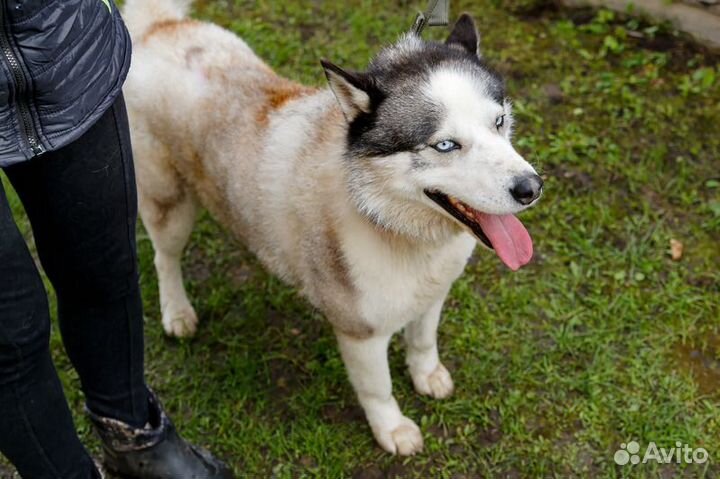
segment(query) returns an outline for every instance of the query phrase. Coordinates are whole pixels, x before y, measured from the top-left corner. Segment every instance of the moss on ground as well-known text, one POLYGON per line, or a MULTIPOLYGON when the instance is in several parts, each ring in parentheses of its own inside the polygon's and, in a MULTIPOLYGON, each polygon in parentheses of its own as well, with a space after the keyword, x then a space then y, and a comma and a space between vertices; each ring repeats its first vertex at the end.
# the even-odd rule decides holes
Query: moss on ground
MULTIPOLYGON (((393 343, 391 356, 396 395, 406 413, 423 425, 426 452, 411 458, 392 458, 377 448, 358 408, 327 325, 296 293, 262 270, 256 261, 205 215, 194 232, 185 262, 189 287, 202 321, 198 336, 192 341, 169 340, 162 335, 150 240, 138 229, 147 320, 147 374, 185 435, 226 457, 241 475, 252 477, 648 477, 719 477, 720 325, 720 87, 718 58, 688 44, 665 26, 654 26, 605 11, 541 12, 518 19, 489 1, 453 2, 455 12, 470 11, 480 23, 484 55, 505 75, 515 104, 517 148, 543 171, 547 191, 539 206, 522 215, 535 240, 536 261, 517 273, 508 272, 494 256, 480 250, 452 290, 440 330, 441 352, 455 377, 457 392, 447 401, 418 398, 404 369, 399 341, 393 343), (671 448, 677 441, 708 449, 712 461, 703 465, 614 465, 613 456, 620 444, 632 440, 671 448), (683 259, 674 262, 669 254, 671 237, 684 243, 683 259)), ((362 68, 372 54, 409 26, 419 5, 403 1, 392 5, 364 0, 341 2, 259 2, 210 0, 199 3, 195 14, 234 30, 284 75, 318 86, 324 82, 318 59, 325 57, 347 67, 362 68)), ((97 452, 82 411, 78 380, 65 357, 56 330, 51 345, 83 438, 97 452)), ((30 232, 13 197, 23 231, 30 232)), ((440 39, 445 32, 432 28, 427 34, 440 39)))

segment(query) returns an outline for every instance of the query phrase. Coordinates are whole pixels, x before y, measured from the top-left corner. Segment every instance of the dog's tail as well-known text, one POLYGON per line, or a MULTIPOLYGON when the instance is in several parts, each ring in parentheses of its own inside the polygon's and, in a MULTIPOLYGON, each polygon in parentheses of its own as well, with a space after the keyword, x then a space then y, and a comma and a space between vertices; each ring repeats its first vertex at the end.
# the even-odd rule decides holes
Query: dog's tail
POLYGON ((160 22, 178 20, 185 18, 188 14, 192 0, 126 0, 123 12, 123 16, 133 41, 139 41, 148 30, 155 24, 160 22))

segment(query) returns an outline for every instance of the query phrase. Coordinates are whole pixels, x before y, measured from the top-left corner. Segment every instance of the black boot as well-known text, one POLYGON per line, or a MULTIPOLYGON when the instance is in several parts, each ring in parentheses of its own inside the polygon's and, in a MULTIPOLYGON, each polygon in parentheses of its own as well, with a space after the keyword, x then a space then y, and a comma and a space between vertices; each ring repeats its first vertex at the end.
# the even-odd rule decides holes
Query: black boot
POLYGON ((105 468, 110 472, 123 478, 132 479, 235 479, 228 467, 205 450, 188 443, 179 436, 172 423, 163 410, 156 396, 151 392, 149 403, 150 418, 145 428, 137 429, 117 420, 98 416, 86 410, 99 435, 103 445, 105 468))

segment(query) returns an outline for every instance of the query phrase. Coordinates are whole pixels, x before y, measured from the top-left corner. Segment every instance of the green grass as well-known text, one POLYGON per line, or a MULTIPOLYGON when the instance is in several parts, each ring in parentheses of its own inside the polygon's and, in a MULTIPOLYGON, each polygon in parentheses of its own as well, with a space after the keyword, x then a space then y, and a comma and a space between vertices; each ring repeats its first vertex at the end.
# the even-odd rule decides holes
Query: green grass
MULTIPOLYGON (((199 222, 184 260, 189 289, 202 321, 196 338, 187 342, 162 336, 151 244, 143 229, 138 229, 146 319, 148 381, 160 394, 182 433, 227 459, 240 475, 256 477, 620 477, 720 477, 720 143, 720 71, 717 58, 692 47, 665 26, 653 26, 606 12, 547 12, 529 17, 513 17, 490 1, 452 2, 456 13, 464 9, 474 14, 482 32, 484 54, 505 76, 516 106, 516 147, 545 174, 546 194, 538 206, 522 216, 535 241, 536 258, 530 266, 512 274, 492 255, 479 249, 446 303, 440 333, 441 354, 454 375, 457 391, 449 400, 436 401, 416 396, 404 368, 400 341, 390 347, 395 392, 404 412, 422 425, 427 449, 415 458, 396 458, 383 453, 375 444, 348 383, 328 324, 295 292, 264 271, 255 259, 205 214, 199 222), (678 441, 709 450, 711 461, 703 465, 614 465, 613 455, 621 443, 633 440, 670 448, 678 441), (671 237, 685 245, 683 259, 673 262, 668 252, 671 237)), ((195 14, 234 30, 284 75, 312 84, 324 83, 318 59, 327 58, 350 68, 362 68, 371 55, 409 26, 420 2, 261 2, 201 1, 195 14)), ((55 329, 51 345, 83 439, 95 453, 99 449, 81 412, 82 396, 55 329)), ((31 236, 18 201, 10 194, 21 229, 31 236)), ((432 29, 426 34, 441 39, 443 29, 432 29)))

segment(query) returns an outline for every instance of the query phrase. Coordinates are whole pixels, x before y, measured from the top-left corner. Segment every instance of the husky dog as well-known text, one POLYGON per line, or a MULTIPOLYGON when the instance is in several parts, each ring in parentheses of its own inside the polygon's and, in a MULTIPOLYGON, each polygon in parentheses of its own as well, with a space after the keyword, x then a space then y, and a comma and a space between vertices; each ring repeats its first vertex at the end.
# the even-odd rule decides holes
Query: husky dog
POLYGON ((200 205, 250 247, 267 268, 295 287, 326 316, 333 327, 347 372, 378 444, 391 454, 410 455, 422 450, 423 440, 419 427, 402 413, 393 395, 386 351, 392 336, 404 328, 408 368, 417 393, 445 399, 454 390, 451 376, 439 359, 436 332, 444 299, 479 240, 513 271, 531 261, 532 239, 515 215, 540 197, 543 181, 511 145, 512 116, 501 78, 485 64, 478 50, 478 34, 471 16, 461 16, 445 43, 428 42, 410 33, 378 53, 364 72, 348 71, 327 61, 322 62, 330 89, 309 88, 278 76, 237 36, 214 25, 187 18, 187 3, 176 0, 126 0, 125 17, 134 40, 134 63, 125 88, 132 130, 142 219, 154 246, 163 324, 168 335, 189 336, 196 331, 197 317, 183 286, 181 258, 200 205))

